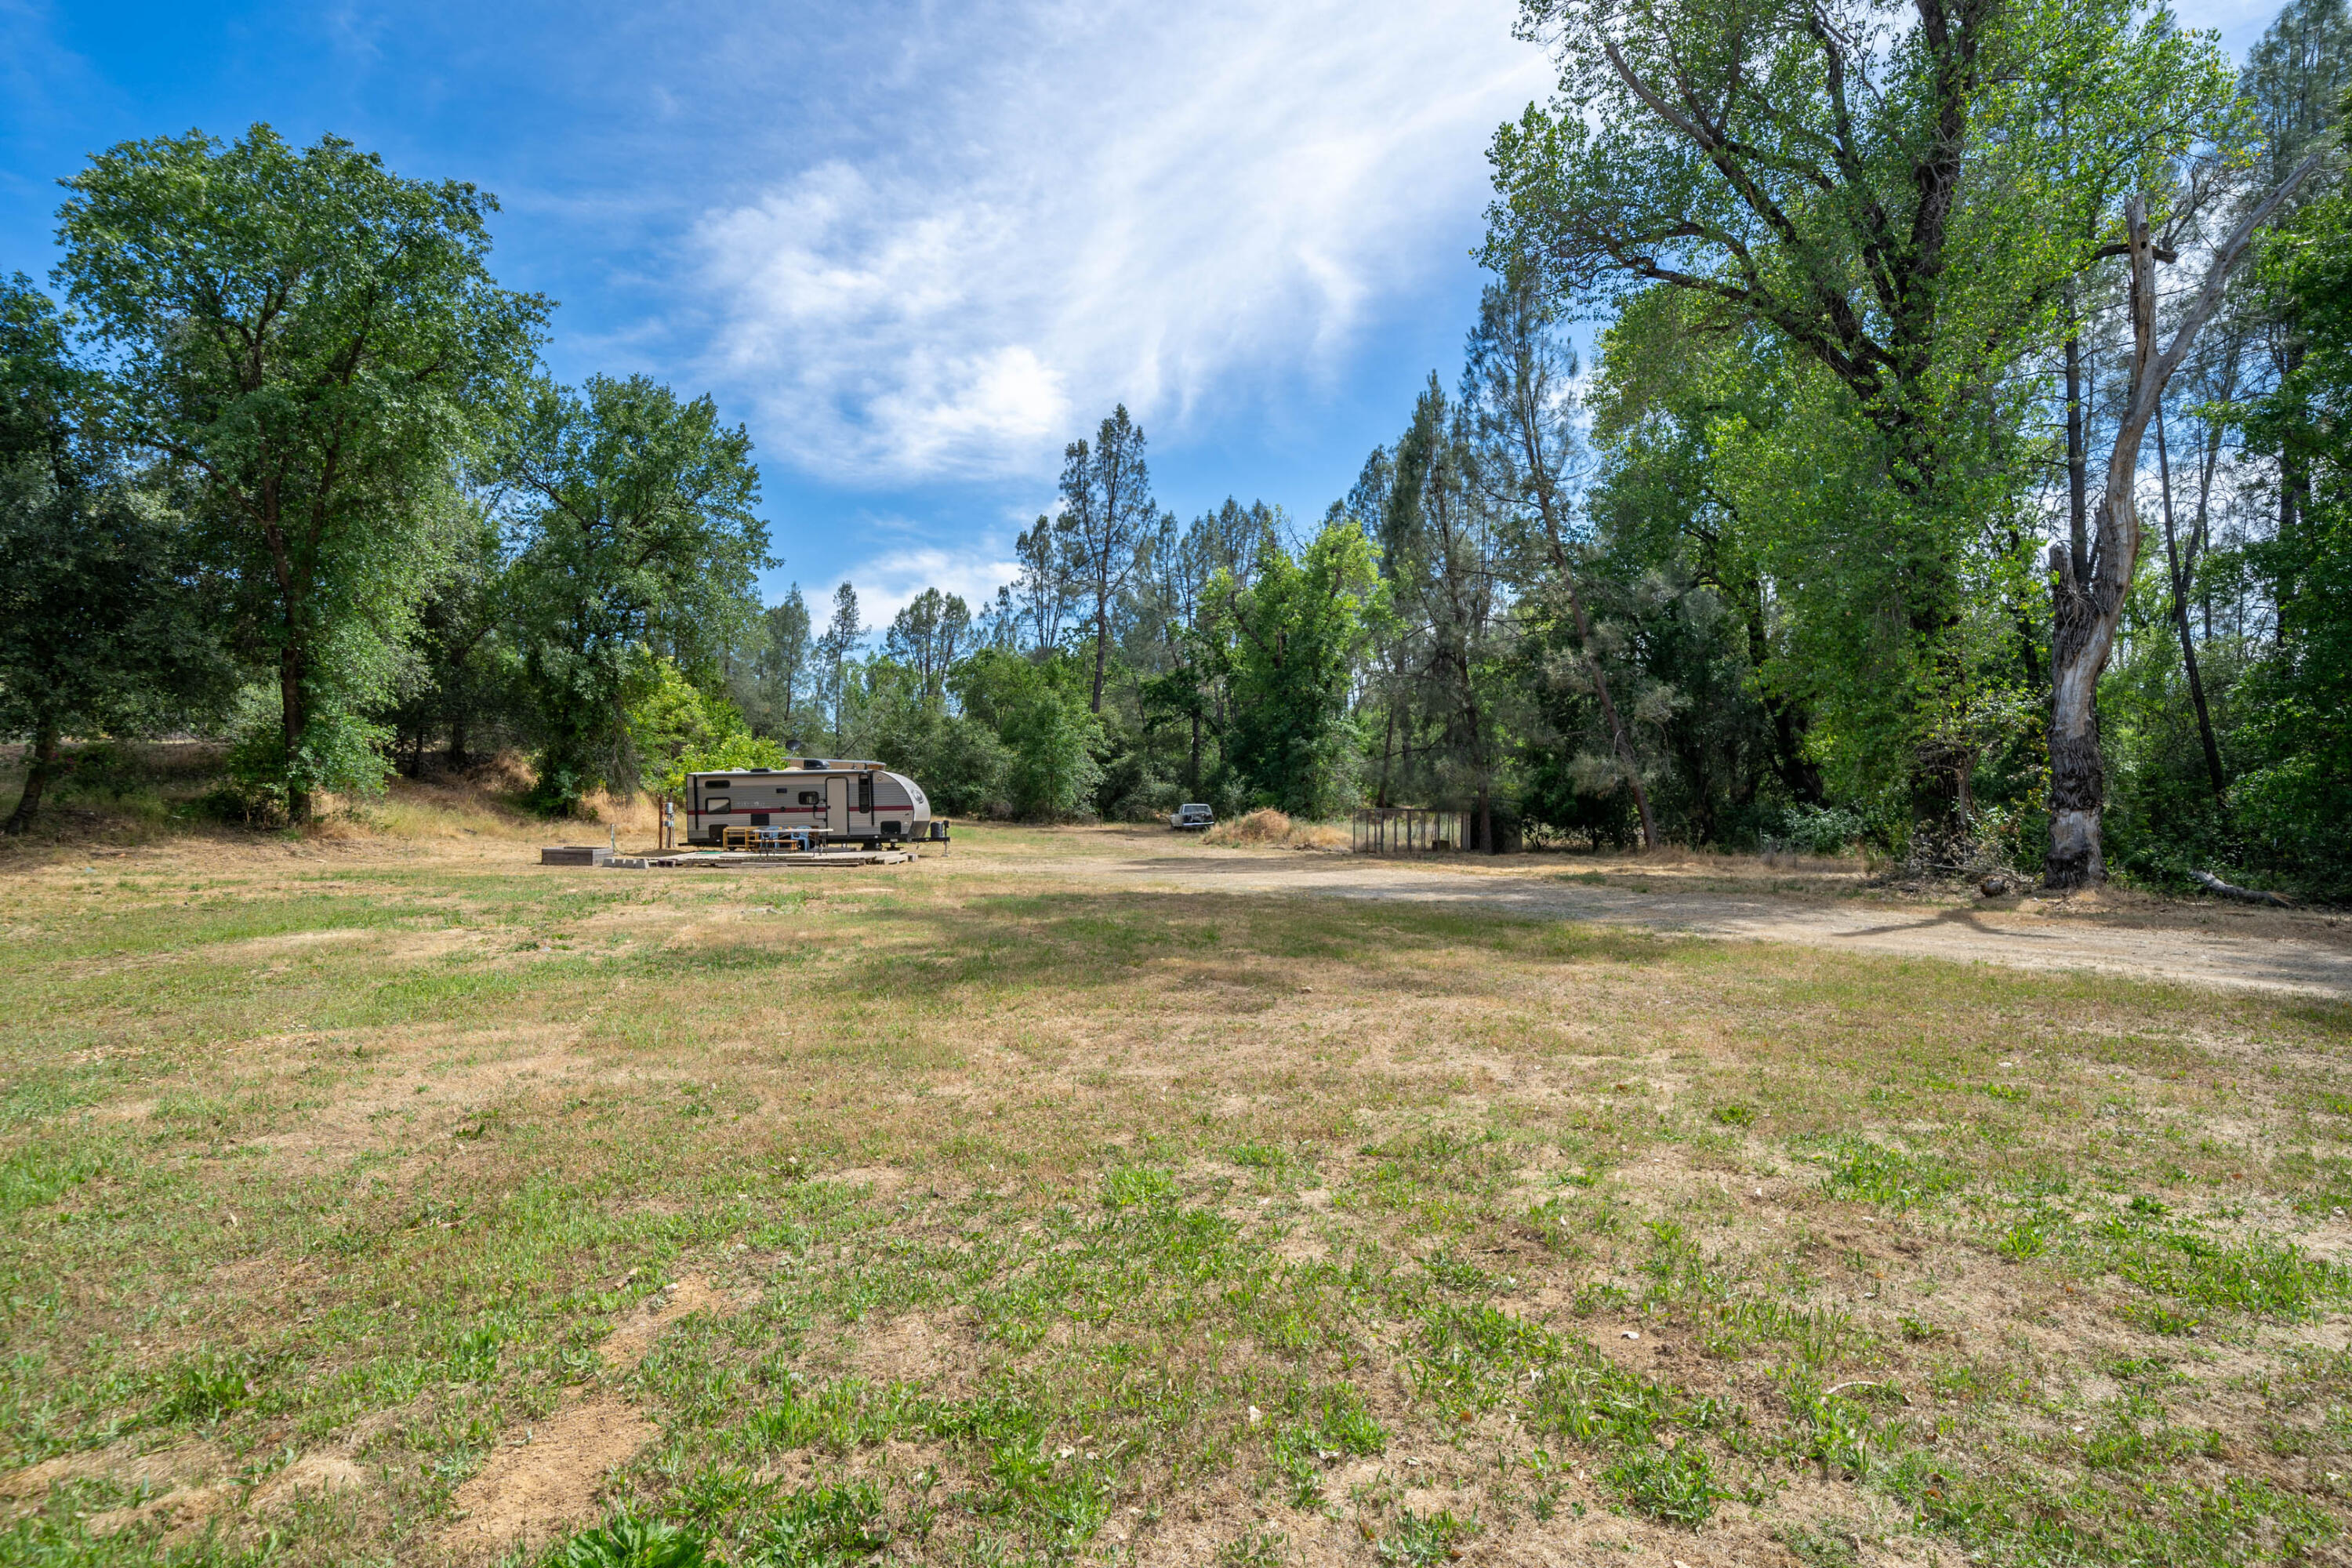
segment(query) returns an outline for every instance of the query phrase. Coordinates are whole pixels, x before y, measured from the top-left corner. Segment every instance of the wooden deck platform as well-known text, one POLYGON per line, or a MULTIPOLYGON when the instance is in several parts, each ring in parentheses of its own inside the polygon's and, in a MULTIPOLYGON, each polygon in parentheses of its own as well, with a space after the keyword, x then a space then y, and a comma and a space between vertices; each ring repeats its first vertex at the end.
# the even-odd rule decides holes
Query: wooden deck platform
POLYGON ((615 856, 602 863, 609 868, 621 869, 691 868, 756 869, 762 868, 835 868, 902 864, 917 858, 907 850, 825 850, 811 852, 762 853, 741 851, 677 851, 642 856, 615 856))

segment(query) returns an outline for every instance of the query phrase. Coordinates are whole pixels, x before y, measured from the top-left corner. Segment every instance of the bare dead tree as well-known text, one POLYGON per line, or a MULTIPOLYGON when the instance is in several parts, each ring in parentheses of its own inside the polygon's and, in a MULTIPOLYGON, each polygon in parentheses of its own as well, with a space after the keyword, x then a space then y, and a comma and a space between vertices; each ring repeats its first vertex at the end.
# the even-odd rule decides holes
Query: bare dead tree
POLYGON ((2149 233, 2145 200, 2135 195, 2126 205, 2126 243, 2130 270, 2129 314, 2134 345, 2129 390, 2111 448, 2087 570, 2081 570, 2066 544, 2053 545, 2053 720, 2049 738, 2051 767, 2051 843, 2044 880, 2053 889, 2072 889, 2102 881, 2105 875, 2101 818, 2105 781, 2096 709, 2096 686, 2112 650, 2116 631, 2139 559, 2142 540, 2135 497, 2142 439, 2171 378, 2221 302, 2229 276, 2247 252, 2253 237, 2323 161, 2325 150, 2308 155, 2252 209, 2213 253, 2202 287, 2184 310, 2168 345, 2157 351, 2156 247, 2149 233))

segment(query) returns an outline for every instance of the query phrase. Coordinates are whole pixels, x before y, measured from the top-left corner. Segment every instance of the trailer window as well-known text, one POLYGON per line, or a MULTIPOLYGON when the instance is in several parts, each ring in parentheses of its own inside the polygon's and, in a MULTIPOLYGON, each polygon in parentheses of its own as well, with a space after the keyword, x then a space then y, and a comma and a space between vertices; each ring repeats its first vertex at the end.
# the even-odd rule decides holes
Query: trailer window
POLYGON ((873 775, 861 773, 858 778, 858 798, 856 809, 861 813, 870 813, 874 808, 873 775))
POLYGON ((819 803, 819 797, 816 792, 811 791, 800 791, 797 799, 798 804, 803 805, 814 805, 819 803))
POLYGON ((727 813, 730 808, 730 802, 726 796, 707 797, 704 804, 704 811, 713 813, 727 813))

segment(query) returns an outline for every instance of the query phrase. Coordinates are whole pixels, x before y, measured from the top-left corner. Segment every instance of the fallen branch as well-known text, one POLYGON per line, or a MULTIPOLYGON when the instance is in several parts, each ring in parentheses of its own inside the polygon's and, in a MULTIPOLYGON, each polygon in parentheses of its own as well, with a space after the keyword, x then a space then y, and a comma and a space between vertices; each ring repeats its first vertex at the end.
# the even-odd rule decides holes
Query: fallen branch
POLYGON ((2252 889, 2231 884, 2206 871, 2193 870, 2189 874, 2193 879, 2212 892, 2242 901, 2284 908, 2292 907, 2291 900, 2275 892, 2252 889))

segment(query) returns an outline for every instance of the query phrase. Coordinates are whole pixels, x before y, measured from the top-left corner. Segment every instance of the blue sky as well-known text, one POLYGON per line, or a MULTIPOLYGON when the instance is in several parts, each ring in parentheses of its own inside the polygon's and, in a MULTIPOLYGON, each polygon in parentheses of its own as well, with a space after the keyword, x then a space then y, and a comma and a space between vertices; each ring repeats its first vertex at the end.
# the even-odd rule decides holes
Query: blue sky
MULTIPOLYGON (((1233 493, 1311 519, 1348 486, 1370 447, 1393 437, 1431 368, 1452 379, 1475 299, 1488 134, 1549 84, 1541 52, 1510 38, 1511 0, 1328 0, 860 5, 157 4, 0 0, 0 269, 48 271, 58 179, 113 142, 195 128, 227 136, 261 119, 299 142, 331 131, 378 151, 403 174, 470 179, 502 198, 496 266, 503 282, 560 299, 549 358, 559 375, 644 371, 716 397, 758 444, 778 570, 767 589, 856 581, 873 620, 930 582, 977 597, 1008 576, 1012 534, 1051 502, 1061 447, 1123 399, 1148 430, 1159 499, 1187 517, 1233 493)), ((2202 0, 2181 14, 2241 52, 2277 9, 2273 0, 2202 0)))

